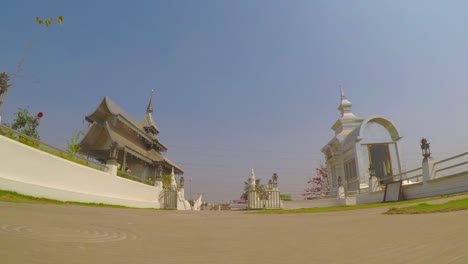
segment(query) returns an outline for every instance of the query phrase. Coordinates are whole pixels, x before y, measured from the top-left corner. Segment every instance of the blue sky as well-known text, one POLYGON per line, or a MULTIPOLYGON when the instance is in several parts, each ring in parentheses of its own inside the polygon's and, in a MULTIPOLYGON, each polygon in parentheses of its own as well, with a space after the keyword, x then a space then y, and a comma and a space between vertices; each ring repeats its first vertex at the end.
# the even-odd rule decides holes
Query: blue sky
POLYGON ((346 96, 353 102, 353 112, 359 116, 383 115, 394 121, 403 136, 404 163, 410 170, 418 165, 421 158, 418 142, 422 136, 429 138, 434 158, 443 158, 466 151, 468 145, 467 132, 468 64, 468 3, 464 1, 158 1, 16 1, 2 3, 0 54, 0 70, 13 73, 29 41, 38 27, 33 18, 63 15, 64 23, 41 31, 25 59, 21 76, 7 96, 4 108, 4 121, 11 121, 18 107, 29 107, 32 112, 42 111, 45 115, 40 126, 42 140, 63 148, 75 129, 85 129, 84 116, 92 112, 104 96, 108 96, 138 120, 143 117, 151 90, 155 88, 154 103, 156 121, 161 131, 159 139, 170 148, 166 155, 185 169, 187 178, 192 178, 192 196, 205 192, 207 201, 220 202, 238 198, 252 166, 264 181, 276 171, 282 192, 297 194, 305 188, 305 183, 323 159, 320 149, 334 136, 330 126, 338 119, 339 85, 344 87, 346 96))

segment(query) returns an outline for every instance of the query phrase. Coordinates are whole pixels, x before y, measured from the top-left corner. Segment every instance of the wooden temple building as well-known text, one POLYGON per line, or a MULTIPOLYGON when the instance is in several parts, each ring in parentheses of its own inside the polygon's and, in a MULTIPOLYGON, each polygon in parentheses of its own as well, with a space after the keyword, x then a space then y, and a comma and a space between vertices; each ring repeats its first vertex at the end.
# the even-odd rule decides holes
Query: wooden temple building
POLYGON ((157 137, 159 130, 153 119, 152 114, 153 110, 152 99, 150 99, 145 116, 141 122, 137 122, 127 113, 115 103, 106 96, 92 114, 88 115, 85 119, 91 124, 86 134, 79 144, 81 153, 92 157, 101 162, 108 164, 115 164, 122 173, 126 173, 128 171, 131 176, 138 178, 143 181, 152 180, 160 180, 162 175, 170 174, 173 168, 175 174, 183 174, 183 170, 162 154, 169 149, 159 141, 157 137))

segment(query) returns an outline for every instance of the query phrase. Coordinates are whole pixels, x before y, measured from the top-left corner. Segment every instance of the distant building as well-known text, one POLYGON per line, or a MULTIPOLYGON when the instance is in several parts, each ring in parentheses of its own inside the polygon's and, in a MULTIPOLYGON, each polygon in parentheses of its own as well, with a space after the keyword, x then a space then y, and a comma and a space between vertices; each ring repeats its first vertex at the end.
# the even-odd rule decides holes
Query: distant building
POLYGON ((352 113, 352 104, 345 96, 342 89, 341 94, 341 102, 338 108, 341 114, 341 118, 336 121, 332 127, 336 135, 321 150, 325 156, 326 160, 326 164, 329 172, 330 190, 332 195, 344 196, 344 191, 358 191, 369 187, 369 179, 372 173, 381 181, 391 181, 388 178, 401 172, 400 157, 401 159, 400 144, 401 136, 394 123, 385 117, 377 116, 373 116, 365 119, 357 116, 352 113))
POLYGON ((122 173, 127 173, 144 181, 151 179, 153 181, 160 180, 162 175, 170 174, 173 168, 175 174, 183 174, 183 170, 174 163, 165 157, 163 153, 168 150, 157 138, 159 130, 152 117, 153 108, 152 99, 150 99, 145 116, 141 122, 137 122, 127 113, 115 103, 106 96, 93 113, 87 116, 86 119, 91 125, 85 136, 79 144, 81 153, 92 157, 104 163, 116 163, 118 169, 122 173))

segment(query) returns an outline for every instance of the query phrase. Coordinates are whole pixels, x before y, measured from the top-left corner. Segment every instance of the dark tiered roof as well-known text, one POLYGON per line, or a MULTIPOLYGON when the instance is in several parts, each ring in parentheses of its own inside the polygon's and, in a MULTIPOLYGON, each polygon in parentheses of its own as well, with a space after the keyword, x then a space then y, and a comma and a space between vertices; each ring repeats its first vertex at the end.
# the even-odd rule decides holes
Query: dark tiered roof
POLYGON ((152 101, 149 102, 145 118, 140 122, 135 121, 129 114, 109 98, 105 97, 93 113, 84 118, 92 124, 87 133, 80 143, 81 151, 92 155, 99 159, 105 159, 112 143, 116 142, 120 148, 123 148, 131 154, 146 162, 156 164, 162 163, 169 167, 174 167, 176 173, 180 174, 184 172, 176 164, 165 157, 161 152, 167 151, 167 147, 160 143, 156 136, 160 132, 151 115, 153 110, 152 101))

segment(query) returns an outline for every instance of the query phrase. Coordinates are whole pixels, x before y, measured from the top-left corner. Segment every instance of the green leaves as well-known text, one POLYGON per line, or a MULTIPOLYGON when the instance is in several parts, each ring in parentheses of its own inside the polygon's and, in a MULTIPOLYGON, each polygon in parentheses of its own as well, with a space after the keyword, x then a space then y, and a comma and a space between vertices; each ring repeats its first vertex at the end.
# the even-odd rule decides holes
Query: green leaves
MULTIPOLYGON (((41 18, 37 17, 36 18, 36 22, 41 25, 43 24, 44 25, 47 27, 48 27, 54 22, 54 18, 50 18, 46 20, 42 20, 41 18)), ((62 16, 58 16, 56 20, 57 20, 57 22, 61 25, 63 22, 63 18, 62 16)))
POLYGON ((29 112, 27 108, 19 108, 18 112, 16 113, 15 114, 15 118, 12 125, 11 126, 12 129, 38 140, 40 139, 37 129, 38 123, 34 121, 36 119, 29 112))
POLYGON ((81 135, 80 131, 77 129, 76 129, 73 134, 72 138, 71 139, 67 144, 67 151, 72 154, 77 154, 80 150, 79 140, 81 135))

